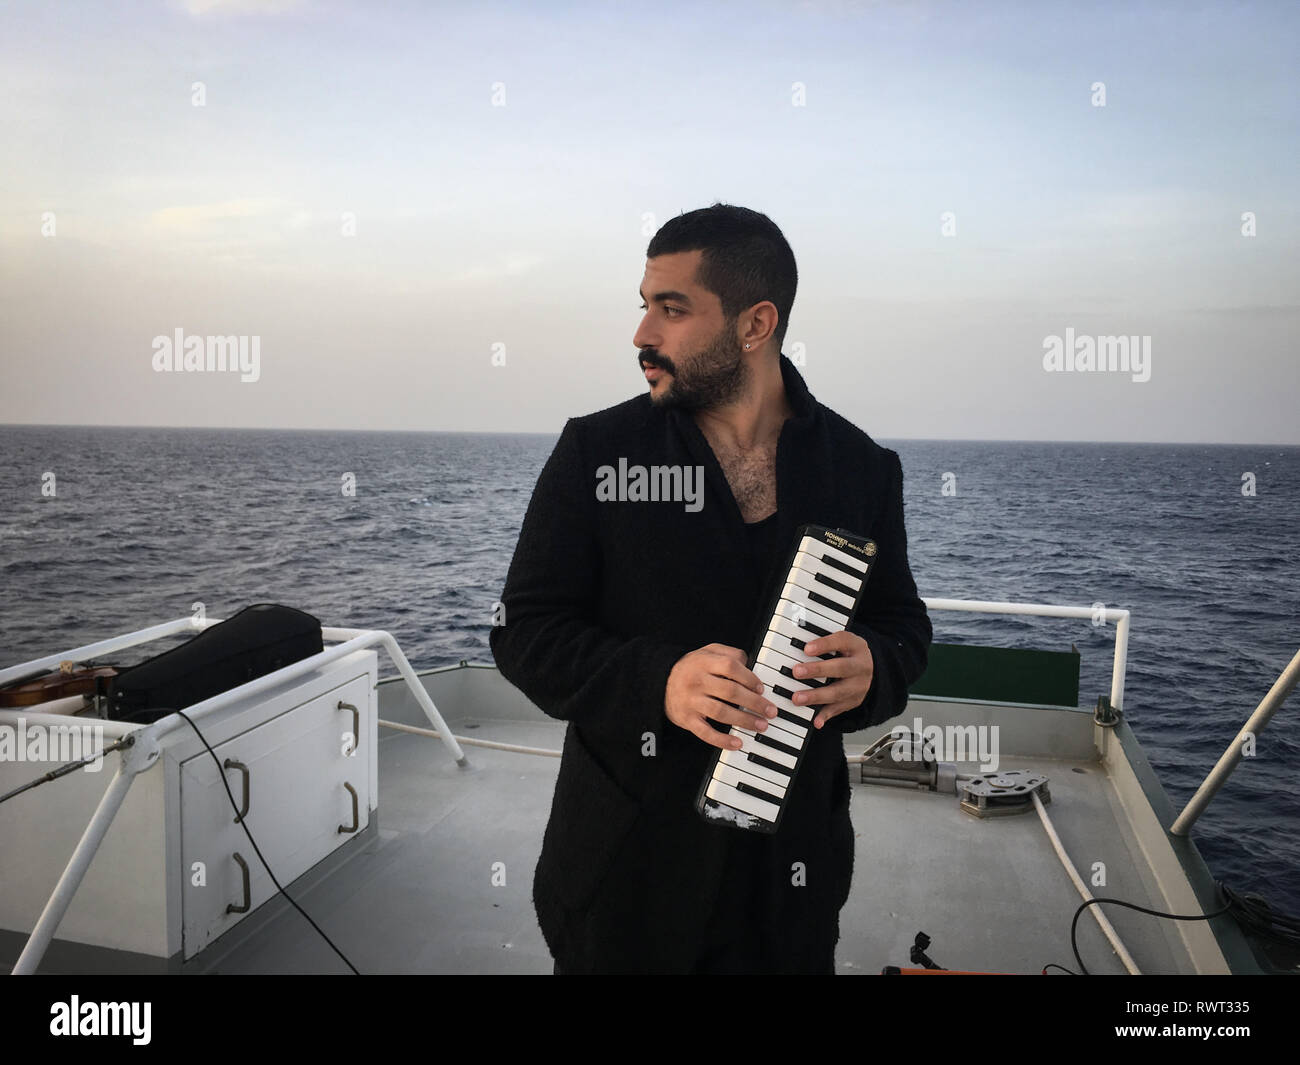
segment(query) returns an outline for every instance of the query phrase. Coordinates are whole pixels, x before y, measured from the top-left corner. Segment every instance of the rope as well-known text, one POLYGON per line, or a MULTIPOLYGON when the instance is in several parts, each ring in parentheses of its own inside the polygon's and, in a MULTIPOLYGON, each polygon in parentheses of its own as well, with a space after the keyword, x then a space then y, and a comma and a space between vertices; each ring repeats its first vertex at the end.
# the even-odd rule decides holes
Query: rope
MULTIPOLYGON (((1031 792, 1031 798, 1059 859, 1069 875, 1083 900, 1092 900, 1093 898, 1064 849, 1062 844, 1046 812, 1044 805, 1036 792, 1031 792)), ((1092 913, 1101 929, 1111 943, 1120 959, 1130 974, 1141 975, 1140 971, 1109 921, 1097 906, 1092 906, 1092 913)))
MULTIPOLYGON (((475 739, 459 736, 454 736, 458 742, 465 745, 546 757, 561 757, 562 751, 475 739)), ((433 730, 380 719, 378 725, 398 731, 439 739, 444 738, 440 732, 433 730)))

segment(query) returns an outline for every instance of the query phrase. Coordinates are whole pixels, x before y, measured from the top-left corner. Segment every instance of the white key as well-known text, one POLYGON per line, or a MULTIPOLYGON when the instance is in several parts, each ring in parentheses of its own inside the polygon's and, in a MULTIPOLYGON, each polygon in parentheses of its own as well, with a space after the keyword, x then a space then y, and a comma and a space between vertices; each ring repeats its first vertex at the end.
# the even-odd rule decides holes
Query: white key
POLYGON ((739 738, 742 743, 740 750, 753 754, 793 770, 797 764, 797 757, 784 751, 757 742, 757 734, 748 731, 737 726, 732 726, 731 734, 739 738))
MULTIPOLYGON (((755 662, 753 672, 763 683, 764 687, 770 688, 774 685, 778 685, 789 692, 810 692, 819 686, 815 684, 809 684, 776 671, 765 662, 755 662)), ((788 696, 780 696, 775 692, 764 692, 762 697, 778 706, 782 705, 776 700, 785 700, 796 710, 806 710, 810 708, 791 701, 788 696)))
POLYGON ((804 644, 814 638, 813 634, 801 635, 801 631, 786 618, 778 617, 774 619, 773 628, 768 631, 763 640, 762 649, 775 651, 797 662, 807 662, 820 661, 819 657, 810 655, 791 642, 796 639, 804 644))
POLYGON ((766 735, 776 741, 798 750, 802 748, 808 729, 786 719, 778 717, 773 719, 767 719, 767 729, 760 734, 755 730, 756 734, 766 735))
POLYGON ((776 784, 763 778, 752 776, 720 761, 715 767, 713 779, 734 786, 742 784, 762 790, 776 803, 783 799, 786 791, 785 787, 776 784))
POLYGON ((707 796, 721 803, 770 822, 776 822, 781 809, 778 805, 742 792, 727 784, 713 779, 706 790, 707 796))
POLYGON ((819 595, 837 605, 838 609, 847 616, 853 610, 855 603, 855 598, 817 581, 814 574, 798 568, 792 568, 787 579, 788 583, 793 583, 819 595))
POLYGON ((867 561, 861 558, 854 553, 829 546, 819 539, 806 536, 800 542, 799 551, 806 551, 817 556, 830 556, 842 561, 856 570, 865 575, 868 567, 867 561))
POLYGON ((790 783, 790 776, 754 762, 744 750, 728 750, 721 751, 720 761, 746 773, 767 780, 774 785, 781 787, 783 791, 790 783))
POLYGON ((841 630, 829 617, 819 612, 822 608, 818 606, 796 603, 783 598, 778 601, 776 615, 793 625, 802 633, 806 633, 801 638, 805 640, 819 638, 822 634, 810 631, 807 626, 812 625, 825 630, 825 635, 830 635, 841 630))
POLYGON ((794 704, 790 699, 771 690, 773 685, 778 685, 790 691, 803 690, 803 686, 798 682, 785 677, 760 663, 756 663, 754 671, 768 690, 764 692, 764 697, 780 708, 784 709, 807 721, 811 721, 817 710, 811 706, 794 704))
POLYGON ((793 746, 796 750, 803 749, 808 729, 788 720, 779 717, 775 719, 770 719, 766 734, 788 746, 793 746), (781 732, 785 733, 790 739, 783 738, 781 732), (777 729, 781 730, 779 732, 773 731, 777 729))
POLYGON ((804 552, 800 552, 795 555, 794 564, 802 571, 814 576, 822 576, 849 590, 845 594, 849 594, 855 598, 862 585, 862 580, 826 564, 820 560, 804 552))
POLYGON ((784 722, 785 728, 778 730, 770 724, 766 731, 755 735, 766 735, 770 739, 796 752, 801 751, 805 743, 808 730, 807 728, 800 728, 792 722, 784 722))
MULTIPOLYGON (((765 646, 761 648, 756 662, 766 665, 778 673, 783 667, 792 668, 801 662, 783 651, 765 646)), ((810 687, 816 687, 810 682, 815 678, 808 678, 802 681, 791 678, 786 678, 810 687)), ((795 648, 790 648, 791 652, 798 653, 795 648)), ((802 661, 810 661, 806 656, 802 661)))
MULTIPOLYGON (((810 613, 816 613, 831 623, 830 628, 831 633, 842 631, 846 628, 849 618, 848 613, 839 611, 822 603, 812 600, 809 596, 809 590, 794 581, 785 584, 781 592, 781 597, 797 605, 803 605, 810 613)), ((826 597, 829 601, 831 596, 826 597)))

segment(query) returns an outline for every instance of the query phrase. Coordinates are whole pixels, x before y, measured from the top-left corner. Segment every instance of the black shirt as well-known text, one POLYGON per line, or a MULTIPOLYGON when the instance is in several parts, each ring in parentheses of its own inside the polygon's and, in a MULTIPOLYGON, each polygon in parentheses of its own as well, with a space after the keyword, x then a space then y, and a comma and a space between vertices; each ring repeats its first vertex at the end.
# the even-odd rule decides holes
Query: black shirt
POLYGON ((746 533, 751 566, 757 578, 764 579, 773 565, 778 551, 777 536, 778 527, 777 520, 777 512, 758 522, 746 523, 744 527, 746 533))
MULTIPOLYGON (((762 521, 744 524, 749 569, 758 614, 767 612, 778 565, 783 559, 784 553, 778 541, 779 531, 776 511, 762 521)), ((768 627, 771 618, 755 616, 752 620, 751 636, 756 640, 768 627)), ((747 652, 752 651, 752 646, 744 646, 747 652)))

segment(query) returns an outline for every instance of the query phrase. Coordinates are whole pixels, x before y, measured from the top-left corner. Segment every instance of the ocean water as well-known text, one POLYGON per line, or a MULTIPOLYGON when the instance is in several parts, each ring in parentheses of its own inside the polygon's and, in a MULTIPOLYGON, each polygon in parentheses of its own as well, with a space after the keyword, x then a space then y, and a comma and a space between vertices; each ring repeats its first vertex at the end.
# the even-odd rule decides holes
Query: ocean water
MULTIPOLYGON (((282 602, 312 612, 328 625, 387 628, 417 668, 491 659, 487 638, 523 514, 554 435, 268 431, 0 426, 0 666, 192 613, 195 602, 222 618, 253 602, 282 602)), ((1118 606, 1133 611, 1125 701, 1128 718, 1175 805, 1181 808, 1300 645, 1300 447, 885 440, 903 459, 910 561, 922 596, 1118 606)), ((1198 823, 1194 837, 1216 875, 1238 890, 1260 892, 1278 907, 1300 914, 1300 797, 1289 778, 1300 757, 1300 695, 1282 709, 1198 823)), ((1078 621, 933 612, 936 641, 1081 651, 1083 705, 1108 692, 1115 630, 1078 621)))

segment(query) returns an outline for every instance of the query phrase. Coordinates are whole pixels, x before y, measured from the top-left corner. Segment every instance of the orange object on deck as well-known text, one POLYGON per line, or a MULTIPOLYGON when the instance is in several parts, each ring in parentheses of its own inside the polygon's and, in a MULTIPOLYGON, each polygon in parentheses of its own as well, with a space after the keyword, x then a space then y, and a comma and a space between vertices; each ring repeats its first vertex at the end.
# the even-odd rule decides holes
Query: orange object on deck
POLYGON ((1020 975, 1014 974, 997 972, 967 971, 940 969, 914 968, 902 968, 895 966, 886 966, 881 970, 881 975, 1020 975))

